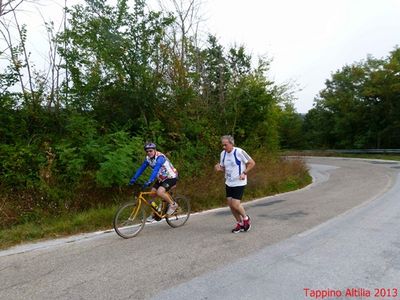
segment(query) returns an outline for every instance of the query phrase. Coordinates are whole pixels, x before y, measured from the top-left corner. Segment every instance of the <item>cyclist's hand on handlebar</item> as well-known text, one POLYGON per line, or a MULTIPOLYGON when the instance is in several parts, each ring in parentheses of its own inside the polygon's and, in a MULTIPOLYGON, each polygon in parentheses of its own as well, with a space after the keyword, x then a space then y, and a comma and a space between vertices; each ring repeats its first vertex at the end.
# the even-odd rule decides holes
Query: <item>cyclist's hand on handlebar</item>
POLYGON ((135 180, 137 179, 133 178, 130 180, 128 185, 132 185, 137 181, 135 180))
POLYGON ((148 182, 145 182, 142 186, 143 189, 148 188, 146 187, 150 186, 151 182, 150 181, 146 181, 148 182))

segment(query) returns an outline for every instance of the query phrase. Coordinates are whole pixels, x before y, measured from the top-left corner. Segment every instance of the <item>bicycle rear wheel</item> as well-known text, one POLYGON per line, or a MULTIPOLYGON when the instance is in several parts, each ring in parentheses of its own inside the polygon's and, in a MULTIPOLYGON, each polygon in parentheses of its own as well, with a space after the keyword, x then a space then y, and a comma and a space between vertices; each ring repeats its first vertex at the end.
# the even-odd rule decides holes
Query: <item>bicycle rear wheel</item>
POLYGON ((120 206, 116 213, 114 217, 113 224, 116 233, 120 236, 125 239, 135 237, 143 228, 145 224, 145 215, 144 210, 137 206, 137 202, 129 202, 120 206))
POLYGON ((178 207, 174 214, 170 215, 166 217, 166 221, 170 226, 175 228, 178 227, 182 226, 186 223, 189 218, 190 214, 190 203, 189 199, 184 196, 178 195, 174 197, 173 196, 174 201, 178 204, 178 207))

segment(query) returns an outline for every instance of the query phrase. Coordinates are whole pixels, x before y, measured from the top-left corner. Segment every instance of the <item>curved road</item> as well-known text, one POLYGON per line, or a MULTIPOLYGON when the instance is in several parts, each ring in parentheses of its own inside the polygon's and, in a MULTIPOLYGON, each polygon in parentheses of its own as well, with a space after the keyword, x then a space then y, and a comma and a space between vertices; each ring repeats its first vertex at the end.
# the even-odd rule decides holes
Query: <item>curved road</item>
POLYGON ((299 191, 259 199, 245 205, 253 221, 253 229, 247 233, 231 234, 232 218, 230 212, 225 208, 194 215, 183 228, 172 229, 162 222, 146 227, 137 238, 126 240, 118 238, 113 232, 86 235, 32 245, 23 246, 0 252, 0 299, 251 299, 315 299, 329 293, 329 299, 353 299, 357 296, 374 299, 375 287, 389 299, 400 299, 400 295, 394 297, 396 292, 400 293, 400 182, 399 177, 400 163, 393 162, 324 158, 307 158, 314 180, 313 184, 299 191))

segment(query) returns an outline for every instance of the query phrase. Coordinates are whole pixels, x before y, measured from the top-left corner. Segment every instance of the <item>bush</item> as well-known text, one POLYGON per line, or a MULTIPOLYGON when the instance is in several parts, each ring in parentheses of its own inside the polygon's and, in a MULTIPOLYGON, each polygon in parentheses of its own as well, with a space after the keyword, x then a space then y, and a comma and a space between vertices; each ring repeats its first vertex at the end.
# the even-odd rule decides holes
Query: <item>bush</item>
POLYGON ((104 162, 100 163, 100 167, 96 174, 96 181, 101 187, 122 186, 126 185, 129 181, 129 179, 132 175, 134 169, 138 168, 143 159, 143 141, 139 138, 135 138, 131 139, 126 132, 120 131, 109 137, 113 142, 110 148, 112 148, 105 156, 104 162))
POLYGON ((18 144, 14 145, 0 144, 0 180, 3 187, 11 187, 19 189, 24 188, 31 188, 37 186, 40 180, 39 172, 40 166, 44 164, 46 160, 44 153, 35 145, 26 145, 18 144))

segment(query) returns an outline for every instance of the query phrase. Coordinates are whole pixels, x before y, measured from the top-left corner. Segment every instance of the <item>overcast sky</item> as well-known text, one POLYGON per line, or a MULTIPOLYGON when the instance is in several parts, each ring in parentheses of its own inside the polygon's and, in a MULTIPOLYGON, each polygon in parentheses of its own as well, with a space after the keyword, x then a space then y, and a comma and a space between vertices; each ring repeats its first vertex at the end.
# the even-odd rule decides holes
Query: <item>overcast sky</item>
MULTIPOLYGON (((204 17, 203 27, 211 33, 216 35, 221 43, 227 47, 234 44, 243 45, 255 57, 263 55, 273 59, 269 76, 279 84, 294 80, 302 90, 295 93, 296 99, 295 106, 298 112, 305 113, 312 107, 313 99, 324 86, 325 80, 329 78, 331 73, 348 64, 365 59, 369 53, 377 58, 386 57, 395 46, 400 44, 400 0, 246 0, 202 0, 204 4, 201 13, 204 17)), ((41 13, 46 20, 52 19, 58 24, 62 15, 61 10, 64 0, 42 0, 41 13)), ((28 29, 38 33, 43 26, 43 20, 37 11, 27 13, 22 23, 28 23, 28 29)), ((39 52, 43 43, 36 38, 32 44, 39 52)), ((80 0, 67 0, 68 6, 80 0)))
POLYGON ((329 78, 331 73, 348 64, 365 59, 369 53, 377 58, 386 57, 395 46, 400 44, 400 0, 256 0, 209 0, 208 5, 208 22, 210 31, 215 33, 224 44, 241 43, 255 55, 265 54, 273 59, 270 75, 278 82, 284 82, 288 80, 295 80, 303 90, 296 93, 298 100, 294 103, 298 112, 305 113, 312 107, 313 99, 324 86, 325 80, 329 78))

